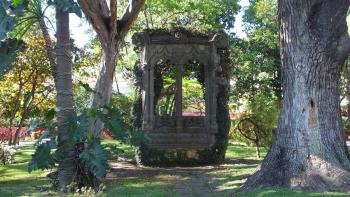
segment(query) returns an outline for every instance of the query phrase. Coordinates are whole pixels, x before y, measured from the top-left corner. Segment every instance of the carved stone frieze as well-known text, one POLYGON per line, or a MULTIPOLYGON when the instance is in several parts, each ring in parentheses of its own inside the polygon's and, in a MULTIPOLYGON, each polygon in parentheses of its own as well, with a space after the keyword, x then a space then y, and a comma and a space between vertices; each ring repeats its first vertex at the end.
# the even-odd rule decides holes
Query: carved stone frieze
POLYGON ((183 117, 184 128, 195 127, 204 127, 204 125, 205 117, 201 116, 187 116, 183 117))
POLYGON ((176 125, 176 121, 174 117, 170 116, 157 116, 156 119, 156 127, 175 127, 176 125))

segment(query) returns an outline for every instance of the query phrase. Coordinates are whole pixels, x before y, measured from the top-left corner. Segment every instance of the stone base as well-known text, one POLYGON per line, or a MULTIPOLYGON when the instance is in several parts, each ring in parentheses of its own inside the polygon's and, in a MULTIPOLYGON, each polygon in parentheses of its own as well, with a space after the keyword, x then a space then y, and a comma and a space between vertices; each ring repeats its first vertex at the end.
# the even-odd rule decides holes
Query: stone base
POLYGON ((219 164, 223 159, 218 157, 215 153, 216 152, 209 149, 168 149, 164 150, 151 148, 144 146, 139 148, 137 155, 137 162, 143 165, 150 166, 196 166, 200 165, 219 164))

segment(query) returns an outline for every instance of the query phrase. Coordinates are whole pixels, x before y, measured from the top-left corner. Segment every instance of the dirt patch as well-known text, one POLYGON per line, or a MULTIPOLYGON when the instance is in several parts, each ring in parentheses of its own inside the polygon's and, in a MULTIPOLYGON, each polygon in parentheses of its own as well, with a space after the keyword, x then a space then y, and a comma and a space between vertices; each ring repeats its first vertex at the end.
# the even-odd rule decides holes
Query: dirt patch
MULTIPOLYGON (((218 177, 213 177, 213 173, 223 171, 223 170, 238 169, 251 166, 254 166, 260 162, 252 159, 231 159, 220 165, 210 166, 188 167, 156 167, 138 166, 129 162, 121 161, 123 162, 110 162, 111 168, 111 172, 107 176, 107 180, 126 179, 140 179, 148 181, 162 181, 167 182, 171 185, 171 189, 181 197, 188 197, 197 196, 204 197, 211 196, 210 194, 215 191, 218 192, 226 190, 222 186, 218 187, 222 181, 218 177)), ((242 183, 248 176, 232 176, 231 183, 242 183)))

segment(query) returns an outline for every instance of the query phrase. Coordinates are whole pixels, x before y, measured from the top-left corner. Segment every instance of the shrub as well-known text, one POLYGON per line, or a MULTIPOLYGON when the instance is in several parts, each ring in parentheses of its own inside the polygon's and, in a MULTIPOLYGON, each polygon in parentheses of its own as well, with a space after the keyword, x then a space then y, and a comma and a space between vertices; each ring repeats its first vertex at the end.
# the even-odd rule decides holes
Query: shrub
POLYGON ((13 157, 16 151, 12 146, 8 146, 6 145, 0 144, 0 159, 2 164, 4 165, 9 164, 13 161, 13 157))
POLYGON ((256 145, 256 141, 259 141, 259 146, 269 147, 271 145, 275 130, 276 130, 278 121, 279 113, 279 106, 276 99, 268 95, 258 94, 252 100, 248 101, 244 107, 245 114, 237 120, 234 120, 231 128, 230 135, 233 139, 247 143, 249 145, 256 145))

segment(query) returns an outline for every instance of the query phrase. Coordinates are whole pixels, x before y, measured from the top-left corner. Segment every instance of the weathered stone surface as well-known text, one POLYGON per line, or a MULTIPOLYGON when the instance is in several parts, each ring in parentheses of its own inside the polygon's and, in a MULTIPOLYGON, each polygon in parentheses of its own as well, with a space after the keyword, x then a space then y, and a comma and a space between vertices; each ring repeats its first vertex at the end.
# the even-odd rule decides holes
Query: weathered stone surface
MULTIPOLYGON (((187 31, 180 30, 176 31, 152 31, 135 33, 132 39, 135 46, 140 55, 140 67, 143 71, 142 76, 142 87, 139 98, 142 98, 142 124, 141 129, 145 131, 150 139, 149 143, 142 147, 139 151, 150 152, 148 149, 157 151, 161 154, 162 150, 171 151, 186 150, 179 155, 182 157, 190 156, 197 150, 205 150, 200 158, 205 158, 204 152, 209 158, 216 154, 211 151, 218 152, 218 146, 222 146, 219 152, 226 149, 227 141, 223 138, 227 135, 228 129, 225 122, 229 121, 227 109, 221 114, 222 110, 227 108, 228 77, 225 73, 228 63, 223 51, 227 51, 228 41, 227 35, 223 32, 213 32, 206 34, 191 33, 187 31), (182 80, 184 72, 184 65, 192 60, 196 60, 200 64, 204 66, 203 72, 204 78, 203 84, 205 91, 205 116, 183 116, 182 107, 182 80), (172 66, 176 66, 175 113, 171 116, 160 116, 155 113, 155 104, 157 100, 155 88, 155 65, 161 60, 170 62, 172 66), (224 121, 218 121, 217 116, 218 113, 227 117, 222 118, 224 121), (219 126, 217 122, 224 122, 225 126, 219 126), (219 135, 219 131, 224 133, 219 135), (192 154, 186 154, 186 151, 192 154)), ((153 154, 143 154, 148 156, 140 158, 146 159, 153 154)), ((220 153, 221 157, 225 154, 220 153)), ((161 160, 161 156, 157 160, 161 160)))

